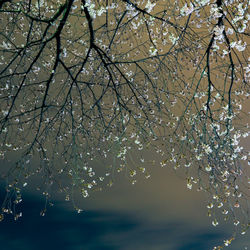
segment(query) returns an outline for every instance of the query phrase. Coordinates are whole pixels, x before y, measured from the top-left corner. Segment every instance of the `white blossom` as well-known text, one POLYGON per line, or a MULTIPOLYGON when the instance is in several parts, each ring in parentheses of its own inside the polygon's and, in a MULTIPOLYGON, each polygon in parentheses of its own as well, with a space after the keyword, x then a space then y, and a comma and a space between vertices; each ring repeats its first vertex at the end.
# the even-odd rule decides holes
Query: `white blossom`
POLYGON ((186 2, 185 5, 181 8, 180 12, 182 16, 186 16, 190 14, 194 11, 194 7, 192 3, 191 3, 189 7, 186 2))
POLYGON ((153 9, 156 4, 157 3, 151 3, 151 1, 149 0, 148 1, 145 7, 148 13, 149 12, 150 13, 153 9))

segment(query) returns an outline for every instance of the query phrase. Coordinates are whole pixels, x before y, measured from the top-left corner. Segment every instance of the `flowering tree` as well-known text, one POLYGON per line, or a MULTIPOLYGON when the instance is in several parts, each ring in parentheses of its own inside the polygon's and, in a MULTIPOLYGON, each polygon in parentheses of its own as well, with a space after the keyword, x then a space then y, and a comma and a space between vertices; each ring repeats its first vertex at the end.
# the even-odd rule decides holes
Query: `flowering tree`
MULTIPOLYGON (((2 26, 0 50, 0 80, 0 155, 3 159, 16 158, 13 168, 4 171, 7 194, 2 206, 2 213, 13 213, 16 219, 21 215, 15 212, 15 205, 21 201, 21 189, 26 186, 29 178, 35 174, 40 176, 40 185, 46 200, 50 200, 50 187, 55 186, 66 195, 66 200, 72 200, 75 208, 80 211, 73 198, 75 192, 81 192, 85 198, 93 191, 113 183, 116 172, 124 171, 134 185, 139 174, 150 176, 150 165, 156 164, 181 168, 186 172, 188 189, 196 183, 198 190, 205 190, 209 195, 208 212, 214 226, 218 224, 214 207, 221 208, 225 218, 232 218, 235 225, 242 224, 239 232, 244 233, 248 227, 247 187, 249 180, 244 172, 244 164, 247 160, 248 154, 239 143, 240 137, 248 137, 248 128, 240 121, 244 116, 242 104, 249 94, 249 84, 250 70, 247 45, 249 15, 247 11, 248 4, 239 0, 149 1, 139 1, 121 0, 117 1, 43 0, 8 1, 2 0, 0 4, 2 26), (159 154, 158 160, 144 158, 146 150, 154 151, 159 154)), ((232 239, 227 239, 223 245, 228 245, 232 239)))

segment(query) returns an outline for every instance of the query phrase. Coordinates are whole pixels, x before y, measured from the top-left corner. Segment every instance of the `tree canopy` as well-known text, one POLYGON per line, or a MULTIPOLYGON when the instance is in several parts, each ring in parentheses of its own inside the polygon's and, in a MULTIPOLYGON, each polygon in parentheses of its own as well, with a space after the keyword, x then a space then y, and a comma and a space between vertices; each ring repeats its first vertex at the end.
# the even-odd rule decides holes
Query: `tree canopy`
MULTIPOLYGON (((0 36, 0 152, 2 162, 12 159, 12 167, 1 171, 6 181, 7 194, 3 202, 1 219, 7 213, 13 213, 16 220, 21 214, 15 212, 15 205, 21 201, 21 191, 33 176, 39 176, 39 186, 47 201, 51 199, 50 190, 52 186, 65 193, 65 200, 72 200, 75 208, 80 211, 74 199, 74 193, 79 192, 87 198, 91 193, 115 182, 116 172, 122 172, 134 185, 139 176, 150 177, 151 166, 171 167, 186 174, 187 188, 195 187, 209 193, 208 212, 214 226, 218 225, 217 210, 221 211, 225 219, 233 220, 237 232, 244 234, 249 226, 249 179, 247 172, 249 153, 240 143, 240 138, 246 138, 249 134, 244 106, 249 96, 250 61, 248 44, 249 36, 249 26, 248 1, 234 0, 185 0, 181 1, 163 0, 118 1, 78 0, 37 0, 13 1, 0 0, 1 21, 0 36), (155 159, 148 156, 152 151, 159 155, 155 159)), ((224 241, 225 247, 231 243, 232 238, 224 241)))

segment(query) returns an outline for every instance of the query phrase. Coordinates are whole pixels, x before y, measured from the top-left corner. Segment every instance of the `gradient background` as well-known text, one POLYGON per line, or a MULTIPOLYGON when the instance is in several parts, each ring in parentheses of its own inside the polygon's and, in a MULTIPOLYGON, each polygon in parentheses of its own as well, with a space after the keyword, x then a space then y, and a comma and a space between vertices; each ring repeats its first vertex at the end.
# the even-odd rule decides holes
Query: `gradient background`
MULTIPOLYGON (((19 207, 23 213, 23 217, 16 221, 10 216, 0 223, 0 250, 100 250, 104 249, 112 250, 207 250, 218 244, 222 244, 224 239, 230 237, 233 230, 233 225, 220 223, 218 227, 213 227, 210 218, 206 217, 207 211, 206 207, 207 203, 206 194, 202 192, 198 193, 194 190, 187 190, 184 176, 179 177, 172 170, 156 168, 151 171, 151 178, 147 180, 139 180, 135 186, 131 185, 122 174, 116 178, 114 186, 85 199, 81 199, 79 206, 85 210, 80 215, 75 212, 71 203, 63 200, 59 195, 55 197, 55 206, 49 207, 45 217, 40 217, 40 212, 44 207, 44 201, 40 194, 36 192, 28 185, 23 196, 23 202, 19 207)), ((250 249, 249 233, 236 239, 230 247, 226 248, 231 250, 250 249)), ((3 181, 1 179, 0 194, 1 202, 5 196, 3 181)), ((8 167, 2 163, 0 163, 1 168, 8 167)), ((249 100, 245 107, 250 107, 249 100)))
MULTIPOLYGON (((213 245, 221 244, 224 239, 230 237, 233 228, 232 224, 225 225, 221 224, 215 228, 211 225, 211 221, 206 215, 206 194, 192 190, 187 190, 185 180, 177 176, 172 170, 155 168, 149 180, 139 180, 137 184, 133 186, 121 175, 117 177, 115 184, 112 188, 97 193, 91 197, 81 200, 79 205, 85 210, 80 214, 74 212, 71 203, 56 197, 55 206, 49 207, 45 216, 41 218, 40 213, 44 206, 44 202, 39 194, 29 191, 28 185, 23 197, 24 201, 20 207, 24 216, 15 222, 11 216, 0 223, 0 234, 1 250, 34 250, 58 249, 67 250, 100 249, 116 249, 127 250, 132 249, 161 250, 212 249, 213 245)), ((248 235, 237 238, 229 249, 248 249, 248 235)))

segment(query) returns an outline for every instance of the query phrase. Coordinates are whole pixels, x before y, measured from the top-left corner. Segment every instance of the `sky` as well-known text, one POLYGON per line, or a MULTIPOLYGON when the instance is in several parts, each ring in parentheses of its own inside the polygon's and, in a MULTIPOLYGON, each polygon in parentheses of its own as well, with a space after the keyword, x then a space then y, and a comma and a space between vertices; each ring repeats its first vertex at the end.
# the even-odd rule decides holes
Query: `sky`
MULTIPOLYGON (((0 232, 1 250, 45 250, 59 249, 64 250, 97 250, 101 249, 116 250, 144 249, 149 250, 202 250, 211 249, 215 245, 219 244, 226 238, 230 236, 231 225, 220 225, 214 228, 206 214, 206 194, 187 189, 185 181, 180 177, 168 169, 155 168, 152 173, 152 178, 148 180, 139 180, 137 184, 133 186, 122 176, 118 176, 114 186, 87 199, 82 200, 79 204, 84 211, 79 215, 72 209, 72 204, 57 197, 54 206, 49 208, 45 216, 40 216, 40 211, 45 207, 42 197, 28 189, 23 196, 24 202, 19 208, 23 213, 23 217, 16 221, 10 216, 0 223, 0 232)), ((236 240, 230 249, 247 249, 247 236, 236 240)))
MULTIPOLYGON (((139 180, 137 184, 133 186, 121 175, 117 177, 113 187, 98 193, 86 199, 78 198, 79 206, 84 210, 80 215, 75 212, 71 203, 63 200, 59 195, 55 195, 55 205, 47 210, 46 216, 40 216, 40 212, 44 206, 44 201, 41 195, 28 186, 24 192, 23 201, 19 208, 23 215, 17 222, 10 216, 6 217, 0 224, 0 250, 103 250, 186 250, 203 250, 212 249, 213 245, 221 244, 225 238, 229 237, 233 229, 232 225, 220 223, 218 227, 213 227, 210 220, 206 215, 207 211, 206 207, 207 203, 206 194, 187 189, 185 178, 167 169, 154 168, 151 172, 151 178, 147 180, 139 180)), ((226 249, 232 250, 250 249, 249 234, 236 239, 231 246, 226 249)), ((0 201, 4 198, 3 186, 0 186, 0 201)))

